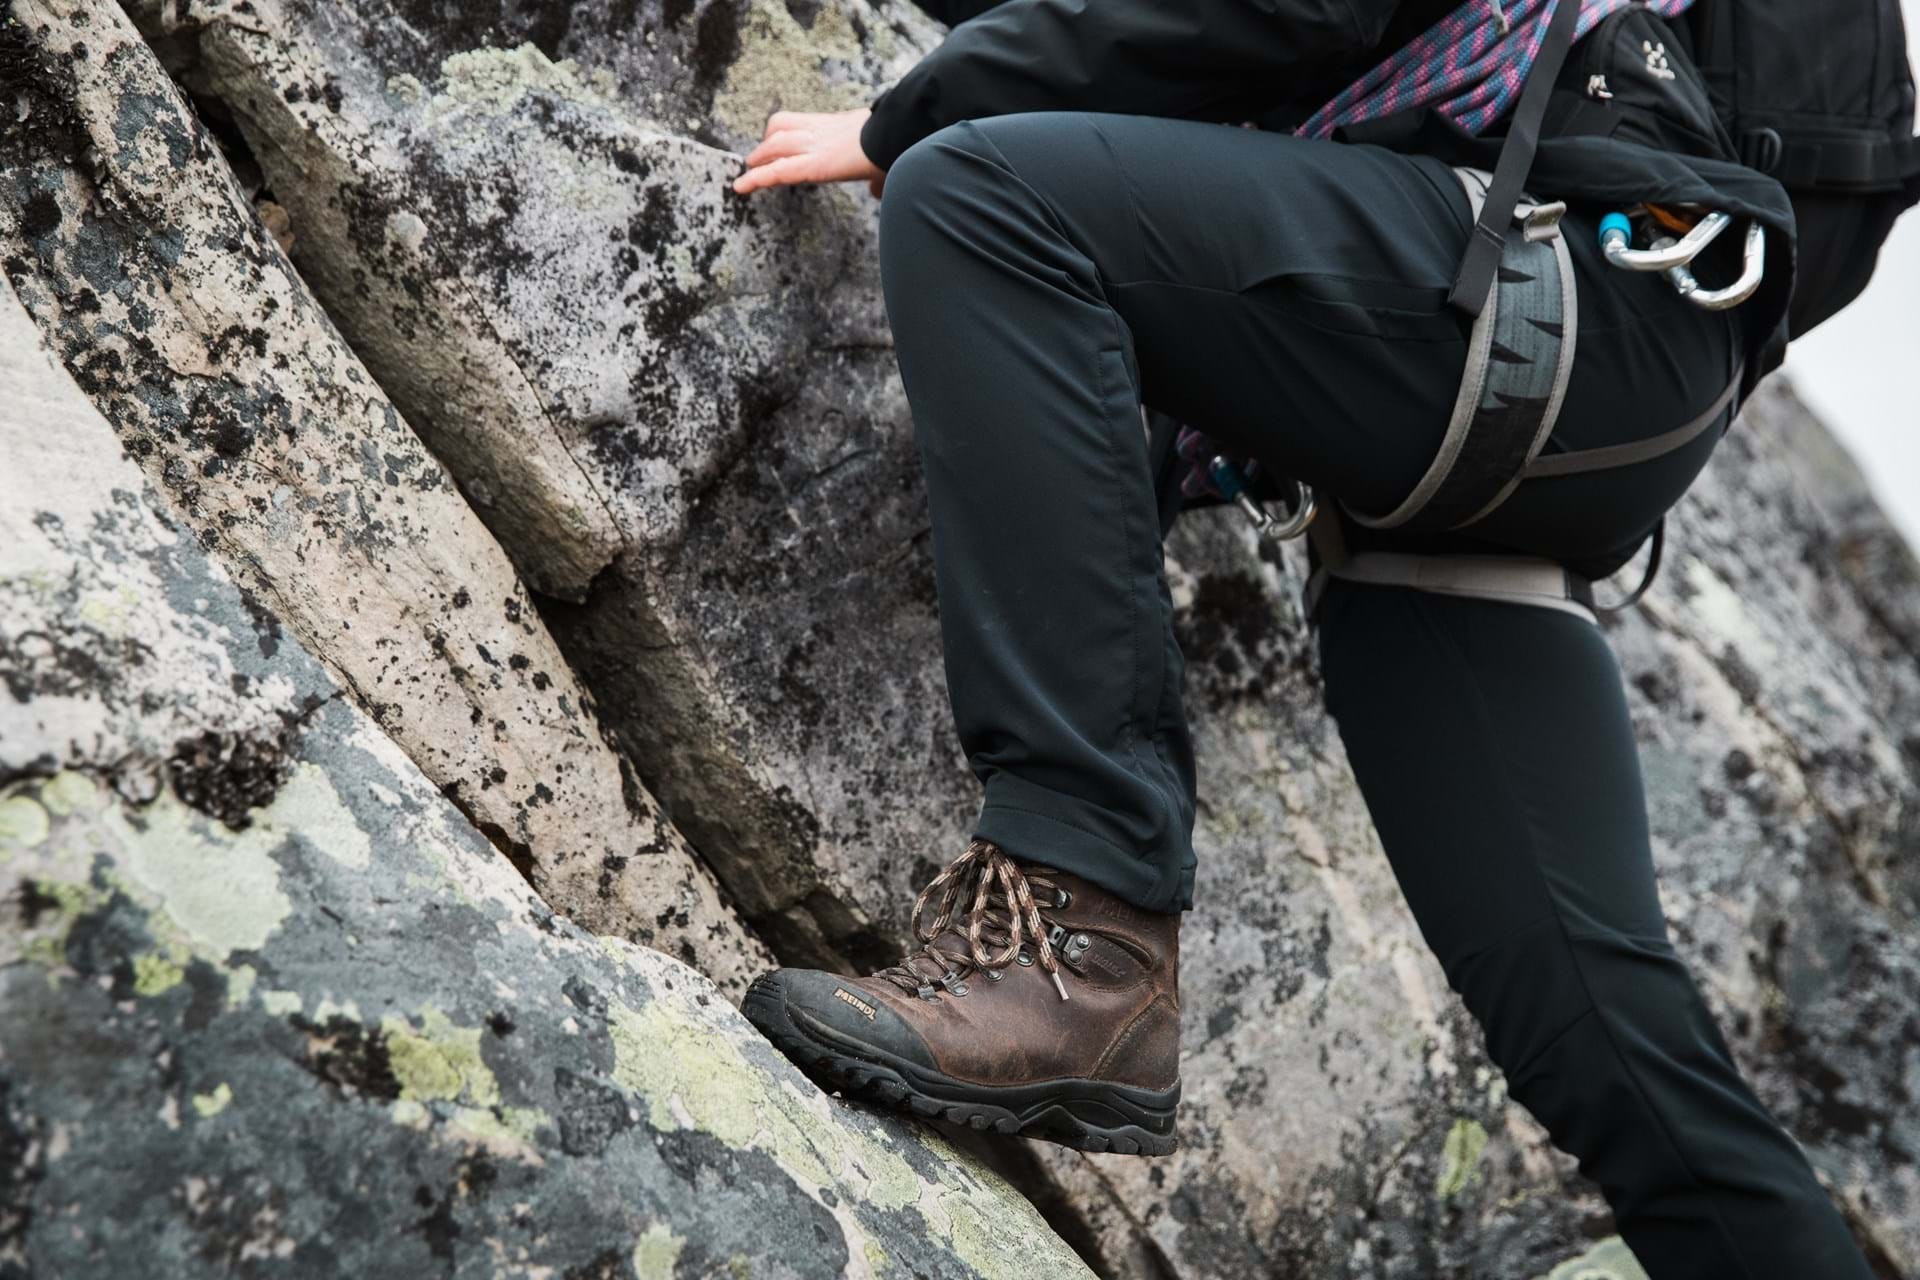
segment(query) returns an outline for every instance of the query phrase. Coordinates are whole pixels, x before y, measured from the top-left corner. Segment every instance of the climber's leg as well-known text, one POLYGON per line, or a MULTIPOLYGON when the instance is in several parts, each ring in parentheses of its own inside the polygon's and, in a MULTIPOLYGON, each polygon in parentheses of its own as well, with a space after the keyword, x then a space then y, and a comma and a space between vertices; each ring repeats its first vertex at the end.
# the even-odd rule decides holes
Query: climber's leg
POLYGON ((943 131, 911 150, 889 171, 881 216, 881 262, 894 338, 924 457, 947 671, 963 745, 987 792, 975 843, 929 886, 923 949, 866 978, 784 968, 755 982, 743 1011, 822 1084, 970 1124, 1105 1151, 1162 1153, 1172 1148, 1179 1087, 1178 909, 1191 900, 1194 776, 1140 408, 1143 400, 1243 442, 1289 407, 1298 423, 1274 457, 1383 501, 1414 483, 1436 447, 1464 358, 1464 330, 1443 303, 1467 229, 1464 195, 1443 167, 1378 151, 1177 121, 1055 113, 996 118, 943 131))
POLYGON ((1443 303, 1467 230, 1465 198, 1443 165, 1382 152, 1213 125, 1134 117, 1051 113, 990 119, 949 128, 913 148, 889 173, 882 208, 881 252, 889 315, 925 462, 948 681, 962 743, 987 792, 976 832, 1026 859, 1064 868, 1153 911, 1191 902, 1194 767, 1179 701, 1180 675, 1140 416, 1142 400, 1243 443, 1290 425, 1277 459, 1358 499, 1388 506, 1413 485, 1435 450, 1464 360, 1463 328, 1443 303))
POLYGON ((1510 1089, 1606 1193, 1623 1236, 1654 1280, 1687 1277, 1746 1280, 1793 1276, 1867 1280, 1867 1267, 1803 1156, 1745 1085, 1698 990, 1670 945, 1655 887, 1638 757, 1618 669, 1601 631, 1582 619, 1553 611, 1336 582, 1321 607, 1321 649, 1329 704, 1391 862, 1429 944, 1486 1033, 1489 1053, 1506 1074, 1510 1089))

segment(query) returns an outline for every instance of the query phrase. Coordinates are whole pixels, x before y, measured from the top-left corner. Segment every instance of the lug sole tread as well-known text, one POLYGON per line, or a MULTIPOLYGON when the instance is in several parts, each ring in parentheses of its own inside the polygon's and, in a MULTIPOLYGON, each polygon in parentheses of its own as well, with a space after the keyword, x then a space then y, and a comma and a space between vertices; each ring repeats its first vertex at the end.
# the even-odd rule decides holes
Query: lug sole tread
POLYGON ((1087 1124, 1061 1103, 1025 1120, 1008 1109, 988 1103, 959 1102, 926 1094, 889 1067, 824 1047, 805 1035, 786 1014, 783 998, 754 983, 741 1008, 752 1023, 810 1079, 823 1088, 847 1097, 876 1102, 928 1119, 939 1119, 977 1131, 1032 1138, 1087 1152, 1153 1156, 1170 1155, 1178 1146, 1177 1134, 1158 1135, 1133 1126, 1121 1131, 1087 1124))

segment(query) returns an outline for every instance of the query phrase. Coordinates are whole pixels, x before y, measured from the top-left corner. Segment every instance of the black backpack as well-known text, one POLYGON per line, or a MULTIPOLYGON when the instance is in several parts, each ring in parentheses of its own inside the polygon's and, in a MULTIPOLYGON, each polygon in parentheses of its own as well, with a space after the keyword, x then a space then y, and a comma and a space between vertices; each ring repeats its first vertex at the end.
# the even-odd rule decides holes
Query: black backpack
POLYGON ((1472 306, 1487 293, 1498 246, 1539 138, 1592 133, 1641 142, 1663 150, 1736 161, 1778 180, 1792 199, 1799 234, 1795 284, 1789 309, 1789 334, 1797 337, 1847 304, 1865 287, 1893 221, 1920 198, 1920 143, 1914 139, 1915 91, 1899 0, 1698 0, 1676 18, 1662 20, 1640 3, 1615 11, 1574 47, 1572 35, 1578 0, 1557 3, 1538 60, 1512 116, 1486 206, 1455 285, 1455 305, 1472 306))
POLYGON ((1797 337, 1853 300, 1871 277, 1881 245, 1898 215, 1920 200, 1920 146, 1914 139, 1916 99, 1900 0, 1699 0, 1674 23, 1691 43, 1691 56, 1742 163, 1780 181, 1792 198, 1799 227, 1799 259, 1790 317, 1791 332, 1797 337))

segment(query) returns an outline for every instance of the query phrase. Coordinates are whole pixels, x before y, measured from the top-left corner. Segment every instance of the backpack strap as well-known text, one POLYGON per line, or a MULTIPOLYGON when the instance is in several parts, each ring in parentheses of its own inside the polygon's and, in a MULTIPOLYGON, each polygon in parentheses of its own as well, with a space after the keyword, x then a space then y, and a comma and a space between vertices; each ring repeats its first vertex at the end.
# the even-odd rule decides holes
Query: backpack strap
POLYGON ((1866 193, 1896 190, 1920 172, 1920 145, 1912 138, 1894 138, 1883 132, 1856 130, 1846 137, 1784 136, 1774 128, 1748 128, 1737 141, 1741 162, 1793 189, 1866 193))
POLYGON ((1537 57, 1512 116, 1490 183, 1447 303, 1469 316, 1478 316, 1489 298, 1514 211, 1519 202, 1540 140, 1542 126, 1555 83, 1575 40, 1581 0, 1553 0, 1554 10, 1537 57))

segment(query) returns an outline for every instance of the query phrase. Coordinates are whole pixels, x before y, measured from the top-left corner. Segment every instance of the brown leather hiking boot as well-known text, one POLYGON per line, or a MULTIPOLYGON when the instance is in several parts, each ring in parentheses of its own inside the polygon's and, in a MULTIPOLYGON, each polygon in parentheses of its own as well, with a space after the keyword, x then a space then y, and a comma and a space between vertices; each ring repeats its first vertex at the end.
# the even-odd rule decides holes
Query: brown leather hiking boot
POLYGON ((1034 865, 1018 866, 995 845, 977 840, 918 895, 912 920, 921 948, 897 965, 860 979, 804 969, 779 969, 756 980, 742 1004, 745 1015, 816 1082, 849 1096, 869 1097, 980 1129, 1040 1138, 1084 1150, 1163 1155, 1175 1149, 1175 1112, 1179 1097, 1178 916, 1144 912, 1074 876, 1034 865))

